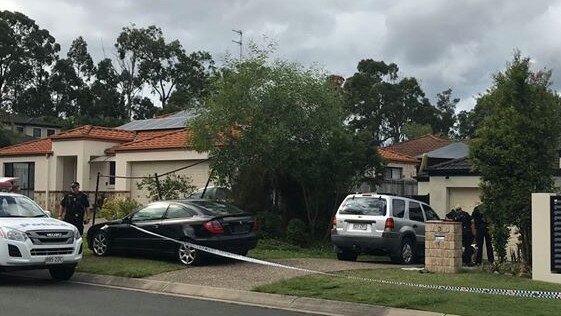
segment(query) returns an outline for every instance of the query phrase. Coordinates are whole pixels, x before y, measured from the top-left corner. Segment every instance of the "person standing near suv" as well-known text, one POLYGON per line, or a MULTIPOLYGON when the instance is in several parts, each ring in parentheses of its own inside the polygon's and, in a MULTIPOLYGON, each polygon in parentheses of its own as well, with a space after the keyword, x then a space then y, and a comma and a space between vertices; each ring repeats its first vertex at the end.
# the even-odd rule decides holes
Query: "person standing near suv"
POLYGON ((84 224, 87 224, 89 221, 89 212, 90 204, 88 198, 86 194, 80 191, 80 186, 78 182, 71 182, 71 192, 64 195, 64 196, 60 204, 60 208, 59 219, 72 224, 78 228, 80 235, 83 235, 84 224))
POLYGON ((491 243, 488 228, 488 223, 485 215, 480 211, 481 205, 474 207, 472 214, 475 230, 477 248, 475 260, 475 265, 481 265, 482 261, 483 244, 485 243, 487 254, 487 256, 489 263, 494 263, 494 258, 493 247, 491 243))
POLYGON ((474 249, 473 250, 472 244, 474 240, 474 233, 472 227, 472 218, 469 213, 463 210, 461 207, 457 206, 456 208, 451 210, 447 215, 446 213, 446 218, 456 222, 460 222, 462 226, 462 230, 463 264, 469 266, 473 266, 472 258, 474 249))

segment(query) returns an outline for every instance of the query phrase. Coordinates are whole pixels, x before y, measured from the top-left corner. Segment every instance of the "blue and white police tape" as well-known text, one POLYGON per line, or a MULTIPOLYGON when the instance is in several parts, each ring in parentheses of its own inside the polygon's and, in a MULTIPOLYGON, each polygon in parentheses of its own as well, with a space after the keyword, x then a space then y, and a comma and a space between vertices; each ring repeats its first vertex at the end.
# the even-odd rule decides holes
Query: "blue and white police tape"
POLYGON ((484 294, 512 296, 519 297, 532 298, 561 299, 561 292, 525 290, 501 289, 497 289, 469 287, 442 285, 422 284, 407 282, 375 279, 369 278, 349 276, 295 267, 252 258, 220 250, 183 241, 178 240, 154 233, 136 226, 130 225, 134 228, 142 232, 152 235, 180 244, 184 244, 195 249, 219 256, 225 257, 247 262, 276 267, 300 271, 315 274, 337 277, 341 277, 354 280, 372 282, 391 285, 405 286, 429 289, 484 294))

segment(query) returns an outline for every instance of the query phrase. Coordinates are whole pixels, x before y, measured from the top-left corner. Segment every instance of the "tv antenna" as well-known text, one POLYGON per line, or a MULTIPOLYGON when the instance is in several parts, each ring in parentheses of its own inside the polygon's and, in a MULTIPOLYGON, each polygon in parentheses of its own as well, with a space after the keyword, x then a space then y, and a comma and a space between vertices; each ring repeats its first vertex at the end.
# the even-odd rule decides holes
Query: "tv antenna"
POLYGON ((242 59, 242 55, 243 39, 243 32, 240 30, 233 30, 235 29, 231 30, 239 35, 239 41, 233 40, 231 41, 239 45, 239 54, 240 60, 242 59))

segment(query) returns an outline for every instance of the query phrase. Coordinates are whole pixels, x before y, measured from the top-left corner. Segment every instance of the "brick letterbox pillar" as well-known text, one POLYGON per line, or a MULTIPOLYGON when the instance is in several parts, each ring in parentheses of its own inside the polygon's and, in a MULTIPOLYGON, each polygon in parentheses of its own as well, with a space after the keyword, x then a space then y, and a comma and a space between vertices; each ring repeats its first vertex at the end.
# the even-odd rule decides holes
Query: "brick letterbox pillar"
POLYGON ((449 273, 457 273, 461 271, 462 265, 462 236, 461 225, 459 222, 443 221, 427 221, 425 227, 425 270, 430 272, 449 273))

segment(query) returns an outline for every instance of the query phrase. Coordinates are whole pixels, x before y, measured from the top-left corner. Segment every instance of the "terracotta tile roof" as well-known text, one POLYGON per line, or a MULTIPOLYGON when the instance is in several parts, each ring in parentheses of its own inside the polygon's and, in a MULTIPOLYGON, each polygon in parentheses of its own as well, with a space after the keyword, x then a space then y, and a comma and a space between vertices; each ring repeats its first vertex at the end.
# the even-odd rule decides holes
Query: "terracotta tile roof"
POLYGON ((383 159, 387 161, 396 162, 415 164, 419 163, 419 162, 416 158, 396 152, 387 148, 378 148, 378 152, 383 159))
POLYGON ((130 131, 112 128, 95 126, 89 125, 85 125, 80 127, 62 132, 51 136, 51 138, 56 140, 63 139, 97 139, 101 140, 124 141, 130 141, 134 140, 135 136, 135 131, 130 131))
POLYGON ((180 149, 184 148, 188 146, 188 140, 192 134, 190 132, 184 129, 157 134, 154 136, 140 139, 113 147, 112 150, 116 152, 120 151, 139 150, 166 149, 180 149))
POLYGON ((52 143, 51 139, 47 138, 45 139, 40 139, 14 145, 2 148, 0 148, 0 156, 10 156, 31 155, 35 155, 52 154, 52 143))
POLYGON ((449 145, 452 141, 444 138, 440 138, 430 134, 428 134, 412 140, 398 143, 384 148, 406 155, 413 157, 424 154, 439 148, 449 145))
POLYGON ((173 130, 149 130, 147 131, 137 131, 136 134, 134 141, 150 138, 161 135, 166 134, 172 131, 173 130))

